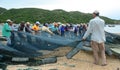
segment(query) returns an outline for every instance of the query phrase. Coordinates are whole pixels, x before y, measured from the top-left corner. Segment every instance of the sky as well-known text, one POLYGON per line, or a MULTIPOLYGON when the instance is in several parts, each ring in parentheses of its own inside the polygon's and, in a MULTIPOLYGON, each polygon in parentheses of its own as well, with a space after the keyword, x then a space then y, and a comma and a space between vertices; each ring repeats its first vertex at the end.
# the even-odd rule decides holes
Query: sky
POLYGON ((120 0, 0 0, 0 7, 7 8, 5 9, 18 8, 38 8, 50 10, 58 9, 62 9, 69 12, 70 11, 79 11, 85 13, 92 13, 96 10, 98 10, 99 11, 101 16, 103 16, 113 19, 120 20, 120 0))

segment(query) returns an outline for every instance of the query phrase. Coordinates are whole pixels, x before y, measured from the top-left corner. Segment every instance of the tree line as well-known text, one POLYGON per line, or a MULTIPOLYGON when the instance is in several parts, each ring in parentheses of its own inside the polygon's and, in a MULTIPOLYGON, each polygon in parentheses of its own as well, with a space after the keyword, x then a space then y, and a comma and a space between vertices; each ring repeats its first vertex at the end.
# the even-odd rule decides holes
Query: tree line
MULTIPOLYGON (((61 9, 52 10, 48 10, 35 8, 26 8, 14 9, 10 9, 8 10, 4 8, 0 8, 0 23, 5 22, 7 18, 8 19, 12 19, 15 23, 18 23, 22 21, 28 21, 32 23, 34 23, 36 21, 40 21, 42 23, 51 23, 55 22, 70 23, 76 24, 83 23, 88 23, 91 18, 92 20, 92 14, 90 13, 84 13, 77 11, 72 11, 68 12, 61 9)), ((102 16, 99 17, 103 18, 106 22, 107 23, 109 24, 120 23, 120 20, 115 20, 102 16)))

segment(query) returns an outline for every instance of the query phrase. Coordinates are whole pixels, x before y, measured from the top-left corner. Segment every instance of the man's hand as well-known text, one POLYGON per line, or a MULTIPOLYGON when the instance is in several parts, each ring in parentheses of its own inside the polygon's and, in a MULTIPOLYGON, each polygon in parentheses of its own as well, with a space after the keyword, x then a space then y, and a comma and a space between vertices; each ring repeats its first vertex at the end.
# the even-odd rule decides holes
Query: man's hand
POLYGON ((85 38, 82 38, 82 41, 85 41, 85 38))

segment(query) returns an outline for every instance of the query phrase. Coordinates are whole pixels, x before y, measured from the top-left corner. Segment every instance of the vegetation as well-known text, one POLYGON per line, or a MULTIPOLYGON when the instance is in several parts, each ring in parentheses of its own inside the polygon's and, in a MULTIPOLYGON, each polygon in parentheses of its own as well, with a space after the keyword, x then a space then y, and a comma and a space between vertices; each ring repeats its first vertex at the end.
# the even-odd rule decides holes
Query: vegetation
MULTIPOLYGON (((92 20, 92 14, 88 13, 83 13, 78 11, 74 11, 68 12, 60 9, 52 10, 53 11, 41 9, 35 8, 27 8, 13 9, 7 10, 3 8, 0 8, 0 22, 5 22, 6 19, 11 19, 16 23, 18 23, 22 21, 28 21, 32 23, 34 23, 36 21, 40 21, 42 23, 50 23, 55 22, 70 23, 75 23, 73 24, 80 23, 88 23, 91 18, 92 20)), ((120 22, 120 21, 111 19, 106 17, 101 16, 106 22, 107 23, 111 24, 118 23, 120 22)))
POLYGON ((2 12, 8 11, 4 8, 1 8, 0 6, 0 14, 4 13, 2 12))

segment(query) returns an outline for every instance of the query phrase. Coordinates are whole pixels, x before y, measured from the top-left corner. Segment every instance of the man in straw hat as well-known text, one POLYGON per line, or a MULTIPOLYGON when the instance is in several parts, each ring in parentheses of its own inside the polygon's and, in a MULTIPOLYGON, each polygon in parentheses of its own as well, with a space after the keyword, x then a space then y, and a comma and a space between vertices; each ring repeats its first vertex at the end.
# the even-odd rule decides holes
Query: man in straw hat
POLYGON ((91 34, 91 46, 93 50, 94 60, 94 64, 97 64, 98 66, 99 62, 99 53, 100 53, 102 60, 102 66, 106 66, 107 65, 106 60, 105 50, 104 43, 106 41, 105 36, 104 28, 105 24, 104 20, 99 17, 99 12, 97 11, 95 11, 94 10, 93 15, 94 18, 90 20, 87 31, 86 32, 84 36, 83 35, 83 40, 85 40, 88 36, 89 35, 91 34))
POLYGON ((30 22, 26 22, 25 31, 25 32, 32 33, 32 30, 30 26, 30 22))

